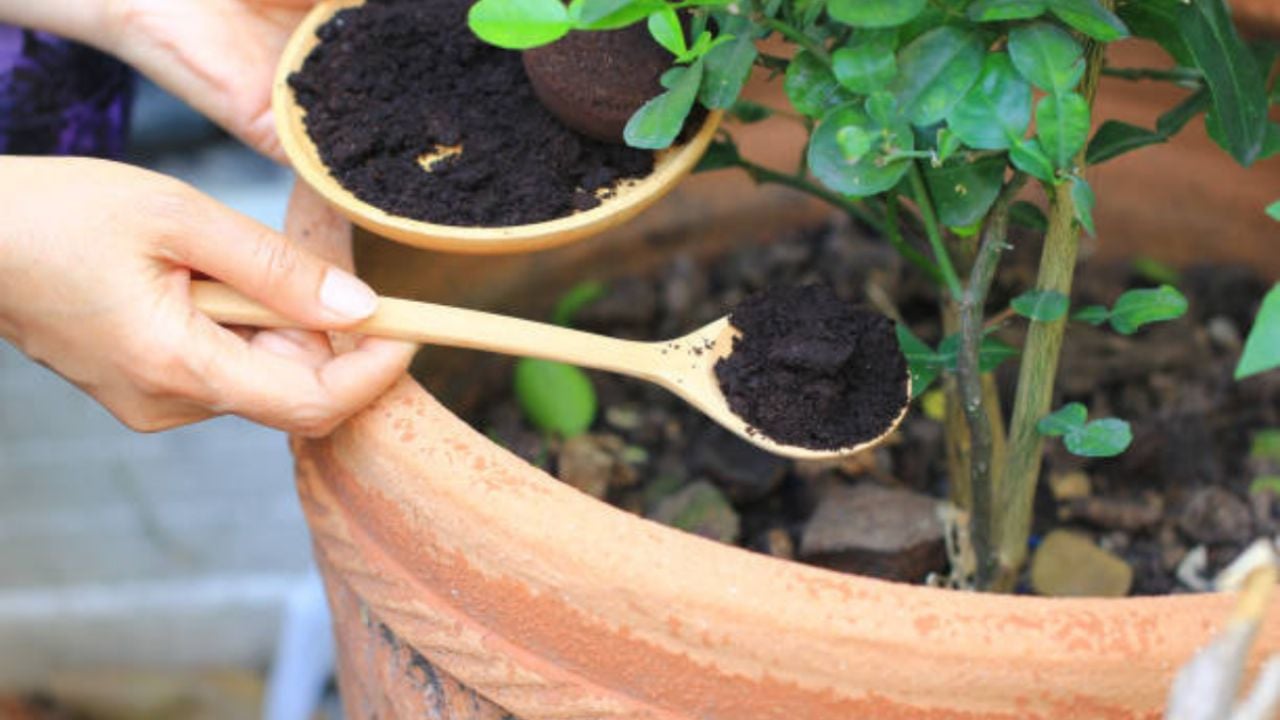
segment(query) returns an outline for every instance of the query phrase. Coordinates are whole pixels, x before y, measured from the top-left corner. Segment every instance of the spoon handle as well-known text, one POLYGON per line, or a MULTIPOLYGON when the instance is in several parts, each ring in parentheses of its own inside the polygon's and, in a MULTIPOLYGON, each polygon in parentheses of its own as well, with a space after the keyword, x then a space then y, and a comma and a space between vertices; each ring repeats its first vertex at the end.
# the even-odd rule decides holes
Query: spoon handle
MULTIPOLYGON (((653 380, 659 379, 664 359, 656 344, 623 340, 552 325, 462 308, 383 297, 374 315, 350 330, 366 335, 556 361, 653 380)), ((192 300, 197 309, 219 323, 265 328, 298 327, 298 323, 286 318, 224 284, 199 281, 192 283, 192 300)))

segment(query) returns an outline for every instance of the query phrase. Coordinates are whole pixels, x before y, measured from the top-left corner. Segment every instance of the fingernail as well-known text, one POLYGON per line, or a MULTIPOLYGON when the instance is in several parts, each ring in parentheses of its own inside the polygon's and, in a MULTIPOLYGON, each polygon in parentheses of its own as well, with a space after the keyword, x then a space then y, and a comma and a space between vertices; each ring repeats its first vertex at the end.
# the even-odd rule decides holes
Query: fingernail
POLYGON ((327 271, 320 290, 320 300, 325 307, 332 312, 349 319, 356 320, 367 318, 375 312, 378 304, 378 297, 370 287, 353 275, 339 269, 331 267, 327 271))

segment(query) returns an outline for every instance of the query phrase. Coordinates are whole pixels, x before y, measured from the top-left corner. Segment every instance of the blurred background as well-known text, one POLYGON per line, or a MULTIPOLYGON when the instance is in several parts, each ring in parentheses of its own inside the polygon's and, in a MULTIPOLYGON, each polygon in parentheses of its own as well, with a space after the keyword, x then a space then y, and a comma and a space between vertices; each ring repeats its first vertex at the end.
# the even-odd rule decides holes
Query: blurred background
MULTIPOLYGON (((309 540, 293 487, 291 462, 284 435, 237 419, 224 419, 150 437, 133 433, 66 382, 0 341, 0 720, 39 718, 267 718, 335 717, 313 702, 327 682, 331 653, 322 591, 311 569, 309 540)), ((292 173, 250 151, 152 84, 130 78, 133 113, 120 153, 125 161, 180 178, 238 210, 276 228, 282 228, 292 173)), ((0 74, 0 105, 14 102, 15 82, 43 70, 27 61, 6 61, 4 54, 12 29, 0 28, 0 74)), ((12 146, 17 133, 1 133, 0 153, 23 151, 12 146)))

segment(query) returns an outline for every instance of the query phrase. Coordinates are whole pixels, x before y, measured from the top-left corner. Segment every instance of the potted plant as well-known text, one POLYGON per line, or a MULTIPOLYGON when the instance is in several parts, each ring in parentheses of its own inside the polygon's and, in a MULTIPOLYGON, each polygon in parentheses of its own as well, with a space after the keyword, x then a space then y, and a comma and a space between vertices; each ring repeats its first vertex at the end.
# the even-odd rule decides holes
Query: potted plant
MULTIPOLYGON (((1092 716, 1143 717, 1157 713, 1172 668, 1206 638, 1228 601, 1214 596, 1136 601, 1052 601, 946 593, 833 575, 715 546, 615 512, 554 483, 486 442, 409 383, 328 440, 298 445, 301 486, 339 613, 347 686, 374 682, 374 670, 424 657, 516 716, 652 717, 1049 717, 1084 711, 1092 716), (381 622, 402 642, 362 656, 355 645, 380 633, 381 622)), ((950 4, 851 2, 819 4, 773 2, 713 9, 722 41, 666 79, 667 91, 641 111, 645 123, 678 124, 693 98, 721 92, 706 79, 730 76, 738 86, 709 104, 730 106, 756 59, 786 72, 788 96, 813 129, 807 154, 809 172, 789 177, 748 163, 726 139, 711 162, 745 167, 758 179, 803 187, 878 228, 945 289, 942 311, 957 328, 954 354, 903 337, 921 385, 931 374, 954 376, 952 408, 963 408, 970 453, 953 467, 958 502, 971 508, 980 587, 1007 587, 1024 558, 1030 498, 1046 436, 1063 435, 1072 450, 1093 454, 1119 452, 1127 443, 1122 421, 1091 421, 1076 408, 1049 407, 1081 228, 1091 227, 1093 202, 1084 168, 1132 147, 1163 142, 1197 113, 1209 109, 1211 132, 1243 163, 1275 147, 1274 125, 1266 120, 1266 72, 1273 55, 1252 56, 1218 1, 1131 3, 1114 12, 1101 3, 986 1, 950 4), (1045 255, 1037 285, 1013 305, 1030 325, 1007 451, 1000 455, 990 416, 999 412, 984 378, 985 292, 999 258, 1019 189, 1033 180, 1050 195, 1045 255), (1153 36, 1180 60, 1180 70, 1139 73, 1197 86, 1197 91, 1153 129, 1111 123, 1090 137, 1092 94, 1104 69, 1103 46, 1133 31, 1153 36), (765 32, 781 33, 803 47, 793 57, 759 56, 756 43, 765 32), (912 198, 923 248, 896 232, 904 197, 912 198)), ((1157 288, 1075 316, 1126 331, 1185 309, 1176 290, 1157 288)), ((590 23, 585 3, 516 3, 554 29, 590 23)), ((674 8, 666 3, 612 2, 613 13, 630 9, 660 32, 674 8)), ((397 687, 429 698, 435 671, 425 664, 422 677, 396 677, 397 687)), ((373 686, 352 702, 380 702, 373 686)), ((1263 645, 1273 652, 1280 637, 1264 633, 1263 645)), ((1264 311, 1258 337, 1271 331, 1264 311)))

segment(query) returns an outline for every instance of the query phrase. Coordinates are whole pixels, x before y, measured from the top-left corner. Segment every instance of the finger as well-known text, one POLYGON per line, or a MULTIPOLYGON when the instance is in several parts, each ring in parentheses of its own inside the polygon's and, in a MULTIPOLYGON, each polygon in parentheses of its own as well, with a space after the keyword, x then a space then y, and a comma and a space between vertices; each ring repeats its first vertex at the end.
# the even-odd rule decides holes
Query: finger
POLYGON ((173 260, 221 280, 299 323, 315 328, 335 328, 348 327, 370 316, 377 307, 377 296, 368 286, 353 275, 325 261, 260 223, 200 196, 197 201, 189 203, 192 215, 180 230, 164 238, 173 260))
POLYGON ((267 351, 306 366, 314 370, 320 368, 333 357, 334 353, 326 335, 320 333, 289 329, 260 331, 248 339, 248 343, 255 348, 267 351))
POLYGON ((266 349, 254 343, 246 344, 206 320, 192 329, 192 352, 201 357, 199 365, 207 371, 206 379, 216 400, 215 411, 233 413, 273 427, 310 436, 325 435, 340 422, 372 401, 405 373, 415 348, 409 344, 390 340, 366 339, 353 351, 316 365, 313 356, 301 345, 278 355, 279 348, 266 349))

